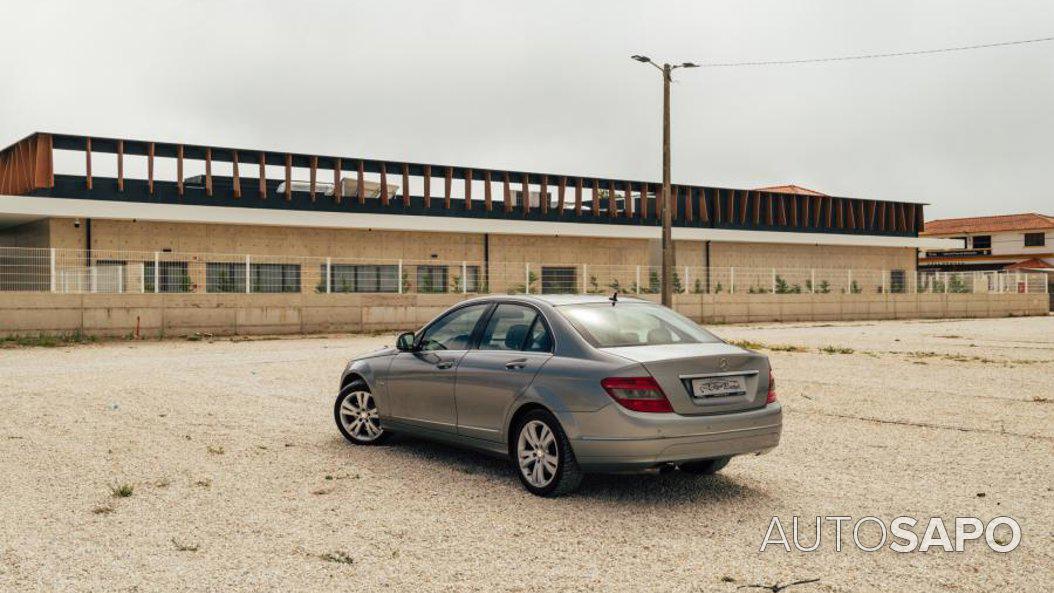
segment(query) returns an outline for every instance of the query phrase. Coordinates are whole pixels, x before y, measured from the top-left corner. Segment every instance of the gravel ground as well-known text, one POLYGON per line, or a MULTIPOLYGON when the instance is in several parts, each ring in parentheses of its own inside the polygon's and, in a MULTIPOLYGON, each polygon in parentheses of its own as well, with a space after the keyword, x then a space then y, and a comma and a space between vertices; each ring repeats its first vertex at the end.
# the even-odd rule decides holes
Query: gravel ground
POLYGON ((338 374, 348 356, 392 341, 392 336, 338 336, 254 341, 149 342, 0 350, 0 591, 583 591, 733 591, 742 585, 821 579, 789 591, 1051 590, 1054 567, 1052 454, 1054 450, 1054 317, 986 320, 716 326, 722 337, 774 346, 799 346, 805 351, 770 351, 786 412, 783 443, 772 455, 737 459, 717 477, 663 476, 592 477, 576 495, 550 501, 527 495, 504 462, 412 439, 376 449, 347 446, 333 426, 331 410, 338 374), (992 552, 976 541, 964 553, 833 550, 833 527, 825 527, 823 546, 814 553, 758 550, 773 515, 788 525, 795 514, 810 524, 817 516, 940 517, 1010 515, 1020 522, 1025 537, 1009 555, 992 552), (128 483, 135 489, 126 499, 111 495, 110 486, 128 483))

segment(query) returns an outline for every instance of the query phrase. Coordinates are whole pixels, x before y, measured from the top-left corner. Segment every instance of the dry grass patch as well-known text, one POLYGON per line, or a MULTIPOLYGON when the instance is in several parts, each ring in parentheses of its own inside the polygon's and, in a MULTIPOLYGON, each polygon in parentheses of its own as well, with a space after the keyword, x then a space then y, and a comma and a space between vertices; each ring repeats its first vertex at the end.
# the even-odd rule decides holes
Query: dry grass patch
POLYGON ((116 498, 124 498, 131 497, 134 493, 135 488, 134 485, 126 483, 114 483, 109 486, 109 489, 112 496, 116 498))
POLYGON ((177 539, 173 538, 170 540, 175 547, 177 551, 184 552, 196 552, 200 549, 200 545, 196 543, 194 544, 188 544, 179 542, 177 539))
POLYGON ((52 335, 39 334, 35 336, 23 335, 19 335, 0 337, 0 348, 27 347, 38 347, 51 348, 79 344, 96 343, 98 338, 94 336, 88 336, 78 331, 73 333, 52 335))
POLYGON ((766 348, 772 351, 783 352, 807 352, 809 349, 803 346, 794 345, 785 344, 781 345, 775 345, 769 346, 766 348))
POLYGON ((353 558, 345 552, 341 551, 337 551, 333 552, 328 552, 320 554, 320 558, 325 561, 350 565, 355 563, 353 558))
POLYGON ((731 345, 750 350, 758 350, 766 348, 763 343, 746 340, 731 340, 726 343, 731 345))
POLYGON ((856 351, 852 348, 839 346, 828 345, 821 348, 820 351, 827 354, 852 354, 856 351))

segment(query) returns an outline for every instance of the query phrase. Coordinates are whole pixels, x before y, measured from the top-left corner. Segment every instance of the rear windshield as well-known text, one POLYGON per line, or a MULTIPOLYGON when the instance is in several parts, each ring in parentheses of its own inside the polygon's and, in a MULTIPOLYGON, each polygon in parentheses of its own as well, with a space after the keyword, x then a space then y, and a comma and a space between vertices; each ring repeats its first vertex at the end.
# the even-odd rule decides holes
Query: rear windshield
POLYGON ((621 302, 617 304, 599 303, 561 306, 557 308, 587 341, 599 348, 696 343, 712 343, 720 340, 685 317, 665 307, 648 303, 621 302))

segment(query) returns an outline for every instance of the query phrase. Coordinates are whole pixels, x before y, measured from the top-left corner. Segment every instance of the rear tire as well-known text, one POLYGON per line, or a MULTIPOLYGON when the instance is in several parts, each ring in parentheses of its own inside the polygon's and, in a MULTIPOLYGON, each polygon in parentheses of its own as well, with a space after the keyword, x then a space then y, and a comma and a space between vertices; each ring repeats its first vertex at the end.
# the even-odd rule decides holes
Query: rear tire
POLYGON ((557 497, 578 489, 584 475, 577 462, 568 439, 555 416, 546 410, 538 409, 529 412, 519 419, 513 428, 510 446, 510 455, 519 478, 525 489, 539 497, 557 497))
POLYGON ((711 475, 715 474, 728 465, 731 457, 721 457, 717 458, 680 464, 679 469, 683 472, 695 475, 711 475))
POLYGON ((377 413, 376 402, 367 384, 361 380, 354 380, 344 387, 336 399, 334 409, 334 416, 338 428, 345 439, 354 444, 367 446, 384 444, 391 437, 391 433, 381 426, 377 413))

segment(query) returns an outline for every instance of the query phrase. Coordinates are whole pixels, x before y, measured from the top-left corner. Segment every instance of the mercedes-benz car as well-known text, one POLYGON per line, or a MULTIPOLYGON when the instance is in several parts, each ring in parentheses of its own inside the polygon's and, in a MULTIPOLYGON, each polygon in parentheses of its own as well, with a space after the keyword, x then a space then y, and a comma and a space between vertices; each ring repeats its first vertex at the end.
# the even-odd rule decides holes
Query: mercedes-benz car
POLYGON ((533 494, 553 497, 575 490, 585 474, 676 470, 696 474, 711 474, 723 468, 733 456, 768 452, 779 444, 783 412, 777 400, 769 360, 763 355, 727 343, 674 310, 643 300, 614 296, 489 296, 459 302, 418 331, 400 334, 395 345, 351 359, 343 372, 333 414, 342 436, 355 445, 379 445, 397 432, 464 446, 510 458, 524 487, 533 494))

